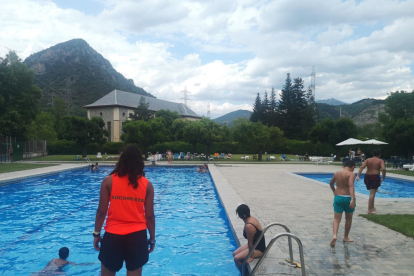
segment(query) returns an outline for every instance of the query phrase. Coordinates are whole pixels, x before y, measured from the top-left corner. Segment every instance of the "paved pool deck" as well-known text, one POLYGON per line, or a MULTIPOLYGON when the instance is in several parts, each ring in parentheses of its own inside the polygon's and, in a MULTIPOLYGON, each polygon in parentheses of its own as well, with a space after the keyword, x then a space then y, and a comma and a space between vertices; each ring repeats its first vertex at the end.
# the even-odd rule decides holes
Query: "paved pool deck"
MULTIPOLYGON (((307 275, 414 275, 414 240, 394 231, 358 216, 367 213, 368 198, 357 196, 356 201, 357 205, 353 220, 350 237, 355 239, 355 243, 344 243, 340 240, 344 232, 344 217, 340 226, 336 248, 331 248, 329 244, 332 238, 333 204, 333 195, 329 186, 319 184, 313 181, 292 175, 291 172, 334 172, 342 168, 337 166, 295 165, 250 165, 234 165, 210 166, 210 171, 214 179, 221 200, 226 210, 237 240, 243 245, 246 241, 242 236, 243 222, 236 217, 235 210, 240 203, 246 203, 251 209, 252 215, 259 219, 263 227, 272 222, 280 222, 290 228, 291 232, 300 238, 304 246, 305 267, 307 275)), ((289 257, 287 239, 281 238, 274 245, 259 269, 256 275, 301 275, 301 269, 288 267, 285 259, 289 257)), ((376 200, 377 214, 414 214, 414 201, 376 200)), ((282 232, 281 228, 269 229, 265 237, 267 242, 276 234, 282 232)), ((298 247, 293 240, 294 256, 295 261, 299 260, 298 247)), ((392 176, 409 179, 414 178, 388 174, 392 176)))

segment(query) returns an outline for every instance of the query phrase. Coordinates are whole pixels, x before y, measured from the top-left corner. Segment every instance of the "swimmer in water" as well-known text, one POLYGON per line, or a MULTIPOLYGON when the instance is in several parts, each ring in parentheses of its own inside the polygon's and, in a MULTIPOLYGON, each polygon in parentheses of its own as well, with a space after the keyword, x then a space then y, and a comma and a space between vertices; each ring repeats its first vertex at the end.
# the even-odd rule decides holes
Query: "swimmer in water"
POLYGON ((69 256, 69 249, 66 247, 61 247, 59 251, 59 258, 55 258, 48 262, 48 263, 42 270, 42 271, 37 274, 38 276, 43 275, 64 275, 64 271, 62 270, 66 265, 70 264, 75 265, 75 263, 66 260, 69 256))

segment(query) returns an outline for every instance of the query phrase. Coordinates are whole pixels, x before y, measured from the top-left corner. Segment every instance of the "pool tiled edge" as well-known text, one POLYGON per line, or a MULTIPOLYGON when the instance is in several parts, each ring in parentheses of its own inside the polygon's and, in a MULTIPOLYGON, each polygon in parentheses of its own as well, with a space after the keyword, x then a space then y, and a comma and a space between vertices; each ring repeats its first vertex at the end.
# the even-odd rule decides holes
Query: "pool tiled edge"
POLYGON ((0 174, 0 186, 10 185, 11 184, 18 183, 23 180, 28 178, 37 177, 44 177, 57 174, 61 172, 88 167, 88 165, 80 165, 78 164, 74 165, 64 164, 60 164, 60 165, 49 167, 33 169, 13 172, 0 174))

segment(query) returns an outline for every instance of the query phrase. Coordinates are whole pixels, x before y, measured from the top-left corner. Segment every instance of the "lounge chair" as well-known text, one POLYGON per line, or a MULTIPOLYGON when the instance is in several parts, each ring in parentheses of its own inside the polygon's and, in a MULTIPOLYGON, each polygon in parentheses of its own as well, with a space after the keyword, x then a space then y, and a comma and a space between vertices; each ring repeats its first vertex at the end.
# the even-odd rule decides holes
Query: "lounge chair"
POLYGON ((285 161, 290 161, 290 159, 285 156, 287 155, 283 154, 282 154, 280 158, 280 160, 285 161))
POLYGON ((214 161, 214 158, 213 158, 209 156, 207 156, 207 159, 210 161, 214 161))
POLYGON ((185 157, 185 156, 184 152, 180 152, 180 159, 184 159, 185 157))
POLYGON ((205 160, 206 158, 205 154, 203 153, 201 153, 200 156, 200 160, 205 160))
POLYGON ((232 154, 229 153, 226 158, 229 159, 233 158, 232 157, 232 154))
POLYGON ((221 153, 220 156, 220 158, 225 158, 225 153, 221 153))
POLYGON ((179 159, 179 154, 178 153, 174 153, 174 159, 179 159))
POLYGON ((195 158, 199 158, 199 157, 198 153, 194 153, 193 157, 195 158))
POLYGON ((107 159, 112 159, 119 158, 119 156, 107 156, 106 160, 107 159))
POLYGON ((102 158, 101 152, 98 152, 96 158, 102 158))
POLYGON ((219 153, 214 153, 214 158, 218 158, 219 157, 219 153))
POLYGON ((249 156, 242 156, 241 159, 245 159, 245 160, 249 159, 249 156))
POLYGON ((275 156, 271 156, 270 155, 269 160, 276 160, 275 156))

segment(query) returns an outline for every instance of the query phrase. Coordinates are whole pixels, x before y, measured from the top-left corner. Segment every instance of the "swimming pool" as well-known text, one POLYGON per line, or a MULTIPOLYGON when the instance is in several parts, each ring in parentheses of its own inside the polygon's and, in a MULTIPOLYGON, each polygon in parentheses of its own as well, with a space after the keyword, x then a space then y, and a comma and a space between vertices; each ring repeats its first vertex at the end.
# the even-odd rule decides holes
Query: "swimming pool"
MULTIPOLYGON (((386 178, 378 190, 376 194, 376 198, 414 198, 414 181, 386 176, 386 178)), ((329 174, 323 173, 295 173, 298 175, 329 184, 332 177, 333 173, 329 174)), ((366 189, 364 182, 364 178, 365 174, 361 174, 359 181, 355 181, 355 192, 360 193, 364 195, 369 195, 369 190, 366 189)))
MULTIPOLYGON (((57 258, 59 247, 66 246, 71 250, 68 260, 77 263, 94 263, 87 266, 70 266, 64 269, 67 275, 100 275, 100 264, 97 258, 98 252, 93 249, 93 238, 91 234, 93 230, 95 215, 99 198, 99 188, 102 180, 114 168, 102 167, 95 172, 83 169, 46 177, 35 177, 11 185, 0 187, 0 275, 27 275, 40 270, 53 258, 57 258)), ((144 266, 143 275, 238 275, 238 271, 233 262, 232 252, 237 247, 223 208, 219 201, 210 175, 197 173, 195 167, 177 168, 158 167, 145 169, 147 178, 154 184, 155 194, 156 236, 157 244, 148 264, 144 266)), ((126 275, 125 265, 119 274, 126 275)))

